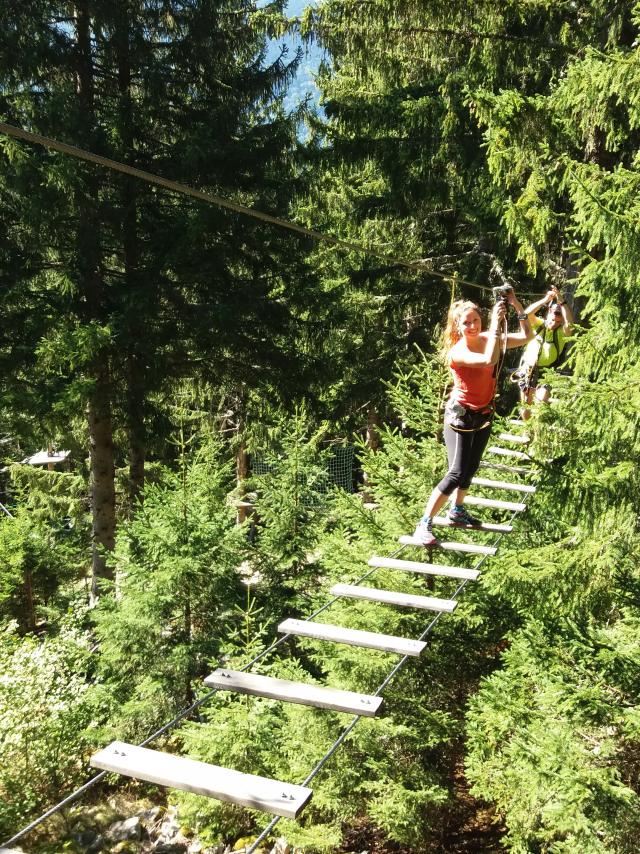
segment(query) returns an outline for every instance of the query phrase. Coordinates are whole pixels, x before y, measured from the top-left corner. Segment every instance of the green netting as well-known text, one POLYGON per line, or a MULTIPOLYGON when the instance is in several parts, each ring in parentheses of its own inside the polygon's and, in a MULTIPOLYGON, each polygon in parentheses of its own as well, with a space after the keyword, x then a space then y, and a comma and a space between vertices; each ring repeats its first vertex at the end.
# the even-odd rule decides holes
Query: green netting
MULTIPOLYGON (((354 468, 355 448, 351 445, 341 445, 333 447, 327 461, 327 468, 328 480, 325 488, 320 487, 320 491, 327 491, 331 485, 336 485, 349 493, 354 491, 354 468)), ((250 463, 252 474, 259 476, 273 471, 273 465, 269 461, 268 457, 257 454, 253 454, 250 459, 250 463)), ((300 478, 305 477, 301 473, 300 478)))
POLYGON ((330 477, 335 484, 347 492, 354 492, 354 466, 355 450, 354 446, 349 445, 347 446, 338 446, 333 449, 327 463, 327 469, 330 477))

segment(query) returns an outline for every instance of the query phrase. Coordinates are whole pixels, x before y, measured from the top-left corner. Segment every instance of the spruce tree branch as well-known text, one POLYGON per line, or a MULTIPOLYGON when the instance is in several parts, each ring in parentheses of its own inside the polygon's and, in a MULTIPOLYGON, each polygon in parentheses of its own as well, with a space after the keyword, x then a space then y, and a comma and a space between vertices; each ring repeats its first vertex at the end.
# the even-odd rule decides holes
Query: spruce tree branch
MULTIPOLYGON (((504 31, 500 32, 489 32, 470 29, 457 29, 449 27, 436 27, 394 26, 380 30, 385 39, 393 35, 399 38, 408 35, 429 35, 440 36, 447 39, 456 38, 467 41, 484 40, 495 41, 501 43, 507 41, 536 45, 541 47, 568 53, 572 53, 574 49, 559 42, 553 42, 529 36, 521 36, 504 31)), ((350 34, 360 35, 370 39, 372 33, 371 28, 348 26, 323 22, 320 13, 313 12, 314 19, 312 25, 318 35, 322 35, 324 31, 329 34, 338 33, 339 35, 350 34)), ((309 27, 309 20, 305 20, 299 17, 293 17, 288 19, 293 29, 304 23, 309 27)))

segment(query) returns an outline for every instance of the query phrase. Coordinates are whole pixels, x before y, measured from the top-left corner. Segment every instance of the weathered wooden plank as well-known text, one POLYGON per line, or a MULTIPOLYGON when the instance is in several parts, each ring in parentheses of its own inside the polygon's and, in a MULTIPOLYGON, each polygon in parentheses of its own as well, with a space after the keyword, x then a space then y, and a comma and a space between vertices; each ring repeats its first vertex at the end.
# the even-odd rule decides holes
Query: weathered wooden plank
POLYGON ((368 566, 375 567, 394 569, 411 572, 419 574, 439 576, 469 580, 476 580, 481 571, 477 570, 460 567, 453 567, 430 563, 404 560, 379 556, 374 556, 368 560, 368 566))
POLYGON ((426 643, 412 639, 347 628, 331 624, 324 624, 294 619, 286 619, 278 627, 279 632, 328 641, 381 650, 406 655, 419 656, 425 647, 426 643))
POLYGON ((484 468, 490 468, 494 470, 498 470, 517 474, 526 475, 531 474, 531 470, 529 467, 508 465, 486 461, 482 461, 480 465, 484 468))
MULTIPOLYGON (((439 542, 438 548, 448 551, 455 551, 472 554, 495 555, 497 549, 493 547, 485 546, 462 542, 439 542)), ((422 542, 416 539, 411 535, 404 535, 399 538, 399 542, 404 545, 411 545, 425 548, 422 542)), ((468 497, 464 500, 468 501, 468 497)))
POLYGON ((525 426, 526 422, 524 420, 515 418, 511 418, 508 423, 515 426, 525 426))
POLYGON ((69 457, 71 452, 67 450, 63 450, 58 452, 41 451, 33 455, 22 460, 22 464, 35 465, 54 465, 58 463, 65 462, 69 457))
POLYGON ((295 818, 311 798, 312 790, 305 787, 247 774, 187 758, 135 746, 117 740, 91 757, 91 766, 160 785, 179 789, 289 818, 295 818))
POLYGON ((479 525, 473 526, 456 524, 446 517, 441 516, 437 516, 432 519, 433 524, 438 526, 458 528, 462 530, 483 531, 501 533, 509 533, 513 531, 513 526, 506 524, 499 524, 483 522, 479 525))
POLYGON ((499 441, 503 441, 524 445, 529 444, 530 440, 529 436, 525 434, 520 435, 507 433, 500 433, 497 437, 499 441))
POLYGON ((531 459, 527 453, 511 449, 503 448, 496 446, 490 446, 487 450, 487 452, 495 455, 512 457, 516 459, 529 461, 531 459))
POLYGON ((515 491, 530 494, 535 493, 537 488, 531 485, 519 483, 512 483, 504 481, 500 481, 479 477, 474 477, 472 480, 472 484, 491 488, 515 491))
POLYGON ((330 591, 333 595, 407 607, 412 607, 427 610, 451 613, 457 606, 457 601, 406 593, 398 591, 391 591, 356 585, 337 584, 332 586, 330 591))
POLYGON ((490 499, 479 496, 466 495, 465 504, 484 507, 488 508, 506 510, 516 512, 522 512, 526 509, 526 505, 523 503, 507 501, 496 499, 490 499))
POLYGON ((204 684, 209 687, 305 705, 345 712, 371 717, 376 715, 382 703, 382 698, 313 684, 297 682, 273 677, 219 668, 204 679, 204 684))

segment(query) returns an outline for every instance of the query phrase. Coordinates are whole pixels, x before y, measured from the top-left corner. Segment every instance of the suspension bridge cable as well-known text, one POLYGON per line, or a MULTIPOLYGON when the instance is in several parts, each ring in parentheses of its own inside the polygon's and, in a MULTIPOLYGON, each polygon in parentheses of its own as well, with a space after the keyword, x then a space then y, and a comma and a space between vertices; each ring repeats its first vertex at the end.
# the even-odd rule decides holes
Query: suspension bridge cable
MULTIPOLYGON (((0 844, 0 848, 8 848, 22 838, 48 818, 52 816, 79 798, 87 791, 103 779, 108 772, 102 771, 30 823, 9 839, 0 844)), ((215 694, 221 689, 214 688, 176 715, 172 720, 165 724, 149 736, 138 747, 145 747, 189 716, 198 708, 205 704, 215 694)), ((276 640, 267 648, 258 654, 239 670, 244 672, 284 643, 292 634, 286 633, 276 640)), ((326 610, 341 597, 335 596, 304 619, 303 622, 308 622, 326 610)), ((356 580, 356 584, 365 580, 377 570, 373 567, 356 580)), ((403 551, 405 546, 394 551, 389 557, 394 558, 403 551)))
MULTIPOLYGON (((373 256, 390 264, 432 276, 448 282, 452 275, 431 268, 428 262, 423 260, 409 260, 393 256, 378 249, 359 243, 338 238, 257 210, 210 193, 195 189, 185 184, 171 180, 57 140, 19 128, 4 122, 0 122, 0 133, 30 143, 42 146, 59 152, 130 176, 192 198, 200 200, 299 234, 306 237, 335 246, 346 251, 353 251, 373 256)), ((491 287, 457 277, 457 282, 484 291, 490 291, 491 287)))
MULTIPOLYGON (((307 786, 318 774, 355 727, 362 717, 361 715, 356 715, 344 729, 300 785, 307 786)), ((244 854, 253 854, 261 843, 266 839, 281 820, 282 816, 274 816, 260 834, 246 850, 244 854)), ((395 665, 373 695, 378 697, 386 687, 409 660, 412 656, 404 655, 395 665)), ((442 616, 444 612, 437 613, 417 640, 423 641, 427 638, 442 616)), ((470 580, 465 578, 450 598, 455 600, 462 592, 470 580)), ((483 563, 488 559, 489 555, 484 554, 472 569, 479 570, 483 563)), ((501 533, 492 545, 497 548, 505 534, 501 533)), ((510 524, 521 511, 514 511, 509 521, 510 524)), ((395 554, 401 553, 407 546, 403 546, 395 554)))
MULTIPOLYGON (((102 771, 4 842, 0 846, 6 849, 17 842, 47 819, 78 799, 91 788, 107 776, 108 771, 102 771)), ((220 689, 214 688, 190 705, 144 740, 139 746, 144 748, 186 718, 212 698, 220 689)), ((361 716, 356 715, 349 725, 345 728, 320 760, 301 785, 306 785, 313 780, 360 720, 361 716)), ((239 669, 243 672, 268 655, 285 642, 292 635, 288 632, 239 669)), ((375 692, 374 696, 378 696, 395 676, 406 664, 410 657, 405 655, 396 664, 375 692)), ((264 840, 278 823, 281 817, 275 816, 248 850, 246 854, 252 854, 260 842, 264 840)), ((326 610, 341 597, 336 595, 303 620, 308 622, 326 610)), ((418 640, 424 641, 443 615, 440 611, 430 622, 418 640)), ((356 585, 365 580, 376 571, 375 566, 355 580, 356 585)), ((455 599, 466 587, 468 580, 464 580, 458 587, 451 598, 455 599)), ((485 555, 475 564, 474 569, 479 569, 489 556, 485 555)), ((389 557, 395 557, 404 551, 405 545, 394 551, 389 557)), ((500 534, 493 545, 497 547, 505 534, 500 534)), ((511 517, 511 522, 519 514, 516 510, 511 517)))

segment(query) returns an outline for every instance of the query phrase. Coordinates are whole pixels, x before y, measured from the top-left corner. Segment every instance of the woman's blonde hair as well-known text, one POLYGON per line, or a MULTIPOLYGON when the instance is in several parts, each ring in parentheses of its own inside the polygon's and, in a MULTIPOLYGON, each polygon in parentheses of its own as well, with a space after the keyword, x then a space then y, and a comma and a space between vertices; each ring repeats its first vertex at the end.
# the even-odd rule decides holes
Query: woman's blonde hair
POLYGON ((443 334, 442 345, 443 354, 446 355, 451 348, 461 339, 462 335, 459 328, 459 322, 463 314, 469 310, 473 310, 477 312, 480 317, 482 324, 483 316, 481 308, 475 303, 469 300, 459 300, 452 303, 449 309, 446 326, 443 334))

